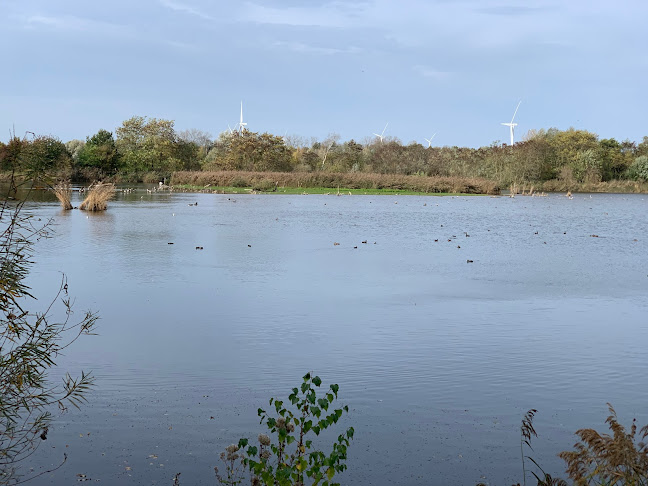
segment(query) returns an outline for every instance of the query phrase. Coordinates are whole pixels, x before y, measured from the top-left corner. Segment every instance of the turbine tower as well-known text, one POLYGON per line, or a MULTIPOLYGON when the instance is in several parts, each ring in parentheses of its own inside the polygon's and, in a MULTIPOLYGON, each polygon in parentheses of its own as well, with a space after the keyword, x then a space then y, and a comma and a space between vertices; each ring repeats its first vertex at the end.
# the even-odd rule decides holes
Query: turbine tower
POLYGON ((431 147, 432 140, 433 140, 436 134, 435 132, 430 138, 431 139, 424 138, 428 143, 428 148, 431 147))
POLYGON ((240 119, 239 126, 239 133, 242 133, 247 125, 247 123, 244 123, 243 120, 243 109, 242 100, 241 103, 240 119))
POLYGON ((379 138, 381 143, 383 142, 384 134, 388 125, 388 123, 387 123, 384 128, 381 134, 373 133, 374 136, 379 138))
POLYGON ((517 126, 517 123, 514 123, 514 119, 521 103, 521 99, 517 106, 513 116, 510 123, 501 123, 502 125, 507 126, 510 128, 510 145, 513 146, 514 144, 514 127, 517 126))

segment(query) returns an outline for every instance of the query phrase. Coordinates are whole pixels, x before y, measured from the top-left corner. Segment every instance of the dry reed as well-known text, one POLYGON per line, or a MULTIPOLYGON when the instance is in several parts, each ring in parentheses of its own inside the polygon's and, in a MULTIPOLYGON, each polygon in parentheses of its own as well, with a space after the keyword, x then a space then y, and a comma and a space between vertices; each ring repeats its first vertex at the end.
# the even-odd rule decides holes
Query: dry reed
POLYGON ((573 480, 575 485, 638 486, 644 486, 648 484, 648 446, 644 441, 648 436, 648 426, 643 427, 639 432, 634 419, 629 432, 618 421, 616 413, 612 406, 608 403, 610 414, 606 420, 613 435, 601 434, 592 429, 580 429, 576 433, 580 440, 574 447, 575 451, 565 451, 558 455, 566 462, 568 475, 573 480))
POLYGON ((74 209, 71 203, 71 196, 72 190, 70 184, 67 182, 62 182, 53 187, 52 189, 55 195, 60 202, 63 209, 68 210, 74 209))
POLYGON ((97 211, 102 211, 107 209, 107 201, 113 197, 115 190, 114 184, 110 183, 94 183, 88 189, 88 194, 85 199, 79 207, 80 210, 97 211))
POLYGON ((280 172, 207 171, 203 172, 180 171, 173 174, 171 183, 175 185, 185 184, 204 187, 208 185, 220 187, 245 187, 261 190, 271 191, 277 187, 325 188, 366 189, 386 189, 433 193, 499 194, 500 190, 496 182, 480 178, 447 177, 402 175, 367 173, 299 172, 284 173, 280 172))

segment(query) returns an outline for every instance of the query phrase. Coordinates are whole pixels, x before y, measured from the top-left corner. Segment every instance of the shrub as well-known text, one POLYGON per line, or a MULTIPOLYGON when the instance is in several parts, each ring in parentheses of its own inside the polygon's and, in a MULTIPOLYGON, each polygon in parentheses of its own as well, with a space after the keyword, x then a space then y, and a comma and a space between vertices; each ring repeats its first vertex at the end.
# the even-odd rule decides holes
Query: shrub
POLYGON ((628 177, 635 180, 641 180, 645 182, 648 181, 648 156, 643 155, 636 158, 632 165, 628 169, 628 177))
POLYGON ((316 390, 320 387, 322 380, 308 372, 304 377, 300 388, 293 388, 288 398, 290 405, 284 406, 284 401, 269 399, 274 416, 259 407, 258 415, 266 426, 270 435, 260 434, 257 439, 258 445, 252 445, 248 439, 240 439, 238 444, 229 445, 220 457, 226 467, 223 475, 215 468, 217 480, 222 484, 229 485, 241 484, 244 480, 245 472, 249 473, 251 484, 276 486, 303 485, 306 479, 314 484, 330 486, 337 484, 331 482, 335 475, 346 469, 347 449, 354 435, 354 429, 351 427, 337 437, 328 455, 314 447, 313 441, 307 437, 313 432, 317 437, 324 430, 337 423, 344 413, 348 411, 348 406, 333 410, 333 402, 337 399, 338 385, 330 385, 329 390, 318 399, 316 390))

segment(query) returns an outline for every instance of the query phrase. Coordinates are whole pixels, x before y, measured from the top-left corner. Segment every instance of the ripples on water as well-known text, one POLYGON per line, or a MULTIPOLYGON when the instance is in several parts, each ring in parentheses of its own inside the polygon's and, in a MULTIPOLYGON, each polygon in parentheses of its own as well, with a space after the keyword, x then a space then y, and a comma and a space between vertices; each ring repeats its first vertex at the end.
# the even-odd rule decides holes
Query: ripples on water
POLYGON ((79 309, 91 308, 100 311, 99 336, 82 340, 62 361, 67 369, 94 369, 98 385, 85 408, 60 418, 44 456, 53 462, 68 450, 70 463, 48 479, 49 484, 68 484, 80 472, 109 483, 168 484, 180 470, 185 484, 214 484, 211 471, 221 449, 242 435, 257 435, 256 410, 271 396, 284 396, 306 371, 315 370, 326 383, 339 382, 342 400, 353 408, 345 424, 357 427, 345 482, 355 484, 508 484, 519 481, 519 423, 526 410, 537 407, 535 452, 548 471, 561 474, 563 467, 554 454, 573 445, 573 431, 584 426, 603 428, 609 400, 627 424, 633 415, 645 424, 648 383, 645 371, 647 284, 646 199, 642 196, 603 195, 537 198, 246 195, 132 194, 112 202, 107 213, 62 212, 54 203, 38 203, 33 209, 40 217, 55 217, 57 237, 40 243, 31 282, 37 296, 50 295, 64 270, 79 309))

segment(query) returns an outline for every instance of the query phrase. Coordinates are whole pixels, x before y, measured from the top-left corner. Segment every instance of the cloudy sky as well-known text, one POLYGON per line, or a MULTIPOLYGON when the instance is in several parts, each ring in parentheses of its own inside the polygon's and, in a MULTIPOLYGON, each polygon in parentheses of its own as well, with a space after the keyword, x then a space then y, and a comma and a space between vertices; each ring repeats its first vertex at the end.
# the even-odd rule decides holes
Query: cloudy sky
POLYGON ((0 140, 7 140, 12 125, 19 136, 27 130, 67 140, 86 137, 101 128, 113 130, 133 114, 174 120, 178 129, 198 128, 216 135, 238 121, 240 100, 250 130, 322 138, 332 132, 361 141, 388 124, 386 135, 423 143, 436 131, 436 145, 481 146, 508 139, 508 129, 499 123, 509 121, 520 99, 518 137, 533 128, 586 128, 608 138, 639 140, 648 133, 648 2, 644 0, 413 0, 322 1, 116 0, 105 2, 82 0, 0 0, 0 40, 3 47, 0 74, 0 140))

